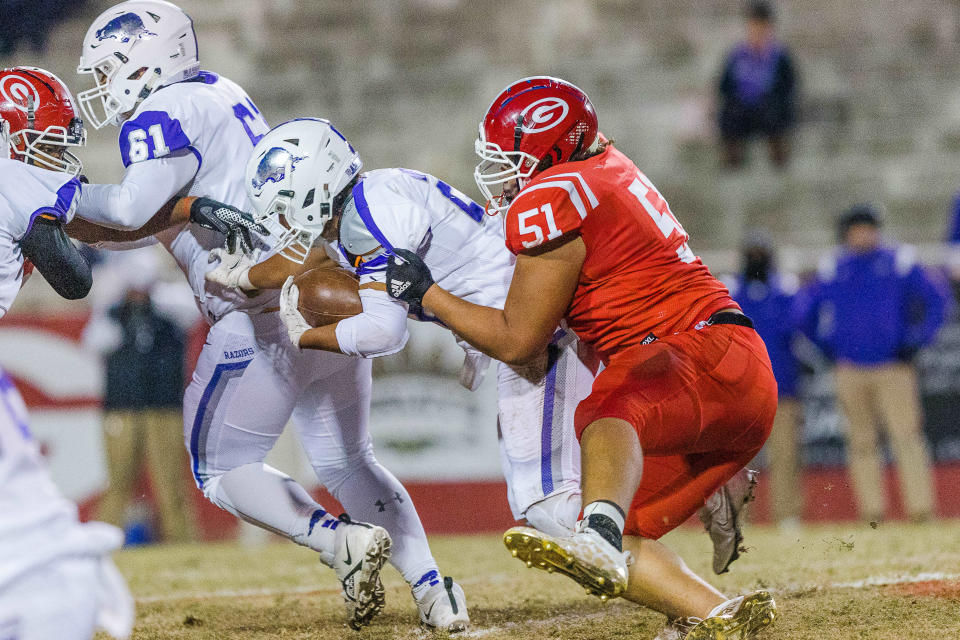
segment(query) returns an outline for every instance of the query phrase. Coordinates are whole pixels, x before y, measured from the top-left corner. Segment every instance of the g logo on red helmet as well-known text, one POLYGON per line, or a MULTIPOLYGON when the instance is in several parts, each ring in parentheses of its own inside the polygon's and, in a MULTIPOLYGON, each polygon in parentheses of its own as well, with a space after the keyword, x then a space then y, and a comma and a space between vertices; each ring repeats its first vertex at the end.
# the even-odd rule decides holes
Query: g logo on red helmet
POLYGON ((13 104, 14 107, 20 111, 27 112, 30 105, 30 98, 34 99, 32 104, 35 108, 39 103, 40 98, 39 93, 35 86, 21 76, 15 75, 8 75, 0 79, 0 96, 5 101, 13 104))
POLYGON ((562 122, 569 112, 569 106, 566 101, 556 97, 547 97, 536 101, 528 105, 521 113, 523 120, 521 130, 525 133, 535 133, 549 130, 562 122))

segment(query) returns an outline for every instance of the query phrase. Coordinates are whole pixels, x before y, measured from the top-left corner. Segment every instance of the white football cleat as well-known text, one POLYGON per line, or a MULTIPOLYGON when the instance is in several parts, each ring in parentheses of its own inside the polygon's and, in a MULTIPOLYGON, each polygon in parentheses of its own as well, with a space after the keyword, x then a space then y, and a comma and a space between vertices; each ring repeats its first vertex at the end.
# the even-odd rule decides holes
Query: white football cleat
POLYGON ((425 626, 453 633, 465 630, 470 622, 463 590, 452 578, 448 576, 427 590, 419 599, 415 597, 421 622, 425 626))
POLYGON ((392 541, 385 528, 350 520, 349 516, 343 513, 340 517, 341 522, 336 531, 336 549, 333 560, 333 568, 341 583, 351 628, 358 629, 368 624, 374 616, 382 610, 385 604, 385 593, 380 577, 380 571, 389 558, 392 541))
POLYGON ((529 527, 516 527, 508 530, 504 535, 504 543, 513 556, 526 563, 527 568, 539 568, 550 573, 558 572, 568 576, 585 588, 588 594, 597 596, 603 601, 622 595, 627 587, 630 554, 619 551, 594 530, 586 527, 580 528, 570 536, 559 537, 549 535, 529 527))

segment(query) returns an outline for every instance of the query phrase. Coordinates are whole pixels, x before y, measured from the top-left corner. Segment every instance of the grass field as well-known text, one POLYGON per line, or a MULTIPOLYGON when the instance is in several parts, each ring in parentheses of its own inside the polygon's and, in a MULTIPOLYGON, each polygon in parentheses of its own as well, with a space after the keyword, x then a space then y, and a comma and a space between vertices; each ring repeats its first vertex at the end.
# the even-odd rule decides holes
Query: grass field
MULTIPOLYGON (((709 572, 710 550, 708 538, 696 528, 682 528, 663 540, 683 555, 693 569, 730 594, 764 587, 774 590, 781 616, 763 638, 835 640, 840 639, 960 639, 960 520, 921 525, 882 523, 875 529, 865 525, 807 527, 791 534, 757 526, 747 529, 746 550, 727 575, 716 577, 709 572)), ((136 639, 174 638, 223 640, 273 638, 296 639, 356 638, 362 640, 422 638, 434 635, 418 628, 415 608, 406 585, 392 568, 384 572, 388 603, 385 612, 361 633, 347 628, 335 577, 312 553, 291 543, 280 542, 254 548, 229 544, 151 547, 120 552, 116 559, 137 600, 136 639)), ((652 638, 663 625, 663 617, 621 600, 602 605, 567 579, 524 568, 506 552, 498 536, 432 537, 432 546, 442 569, 459 580, 466 592, 473 627, 465 636, 497 640, 521 638, 585 639, 652 638)))

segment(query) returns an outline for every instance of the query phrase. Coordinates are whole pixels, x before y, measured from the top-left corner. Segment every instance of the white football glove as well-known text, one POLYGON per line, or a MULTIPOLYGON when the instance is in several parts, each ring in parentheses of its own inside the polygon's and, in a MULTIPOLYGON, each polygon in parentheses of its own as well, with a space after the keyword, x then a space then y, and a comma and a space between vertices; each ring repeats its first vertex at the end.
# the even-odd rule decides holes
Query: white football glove
POLYGON ((217 248, 210 251, 208 261, 211 263, 219 259, 219 264, 205 274, 205 280, 229 288, 240 289, 246 291, 252 291, 256 289, 249 280, 249 270, 257 263, 240 249, 232 252, 224 248, 217 248))
POLYGON ((293 282, 293 276, 289 276, 285 282, 281 290, 280 301, 280 311, 281 317, 287 329, 289 338, 293 345, 299 348, 302 335, 308 330, 312 328, 305 320, 298 310, 299 294, 298 288, 293 282))

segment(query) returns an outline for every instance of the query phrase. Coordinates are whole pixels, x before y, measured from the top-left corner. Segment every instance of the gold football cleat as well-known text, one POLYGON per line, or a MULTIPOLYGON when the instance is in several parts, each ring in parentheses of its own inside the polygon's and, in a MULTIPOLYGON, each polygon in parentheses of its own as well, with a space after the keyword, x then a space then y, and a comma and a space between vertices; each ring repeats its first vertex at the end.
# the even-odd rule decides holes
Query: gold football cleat
POLYGON ((627 586, 627 562, 625 554, 619 552, 595 532, 587 530, 577 532, 568 537, 555 537, 529 527, 515 527, 504 533, 504 544, 514 557, 525 563, 528 568, 537 568, 552 573, 561 573, 569 577, 585 588, 587 594, 599 597, 603 602, 622 595, 627 586))
POLYGON ((770 592, 762 590, 727 601, 719 612, 701 621, 685 636, 683 640, 748 640, 754 638, 758 632, 772 624, 776 617, 776 604, 770 592))

